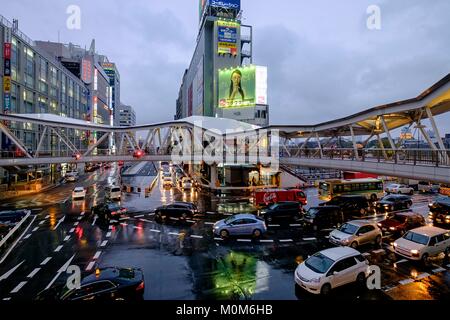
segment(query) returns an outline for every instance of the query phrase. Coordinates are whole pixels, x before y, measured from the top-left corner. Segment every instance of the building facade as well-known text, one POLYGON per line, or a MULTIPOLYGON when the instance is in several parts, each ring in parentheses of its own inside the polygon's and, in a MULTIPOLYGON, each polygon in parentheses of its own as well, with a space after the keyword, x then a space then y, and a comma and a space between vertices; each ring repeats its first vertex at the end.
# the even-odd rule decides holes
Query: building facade
POLYGON ((236 69, 252 64, 252 39, 253 35, 251 26, 242 24, 241 17, 240 0, 217 1, 213 0, 201 0, 200 7, 199 31, 195 50, 188 69, 184 72, 178 98, 176 102, 176 109, 175 120, 191 116, 203 116, 228 118, 257 125, 263 126, 268 124, 269 116, 267 101, 259 104, 257 102, 244 108, 222 108, 219 102, 219 72, 224 69, 231 68, 236 69))
POLYGON ((119 126, 123 127, 132 126, 136 125, 136 115, 134 110, 132 106, 126 105, 120 105, 120 107, 116 108, 116 121, 117 121, 116 125, 119 126))

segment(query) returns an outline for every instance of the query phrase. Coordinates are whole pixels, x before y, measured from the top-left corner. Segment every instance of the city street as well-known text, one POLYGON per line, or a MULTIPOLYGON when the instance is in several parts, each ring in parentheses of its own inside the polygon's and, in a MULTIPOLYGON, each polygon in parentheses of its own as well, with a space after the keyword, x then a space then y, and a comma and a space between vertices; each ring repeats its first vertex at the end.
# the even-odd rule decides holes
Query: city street
MULTIPOLYGON (((301 290, 296 290, 294 283, 294 271, 298 264, 316 252, 332 246, 328 241, 328 232, 324 231, 319 234, 304 231, 299 222, 288 225, 269 225, 269 232, 258 240, 243 237, 224 240, 213 235, 212 226, 215 222, 235 213, 251 211, 251 205, 243 203, 244 199, 225 199, 194 191, 184 192, 177 188, 167 190, 157 183, 148 198, 133 194, 124 194, 121 205, 129 209, 128 216, 110 224, 104 223, 91 214, 91 207, 104 201, 104 186, 117 182, 119 169, 114 164, 111 169, 101 169, 95 172, 83 174, 77 182, 63 184, 43 194, 26 196, 1 204, 0 210, 15 208, 28 208, 36 218, 23 234, 12 252, 0 266, 0 300, 25 300, 34 299, 38 293, 51 285, 65 280, 67 276, 63 271, 70 265, 78 265, 84 273, 93 273, 97 267, 115 266, 143 268, 145 282, 144 298, 148 300, 173 299, 177 300, 198 299, 204 300, 219 299, 256 299, 310 300, 316 297, 301 290), (196 202, 201 212, 191 220, 182 221, 175 219, 160 225, 154 221, 154 208, 175 201, 196 202), (76 185, 87 188, 86 200, 72 202, 71 191, 76 185)), ((332 298, 349 300, 420 299, 450 299, 450 262, 445 259, 437 258, 427 267, 404 260, 396 260, 391 251, 391 240, 386 239, 380 249, 370 245, 361 248, 371 262, 379 266, 382 273, 382 290, 370 291, 349 285, 334 290, 331 294, 332 298)), ((428 203, 436 196, 432 195, 414 195, 412 210, 428 218, 428 203)), ((309 207, 319 203, 317 189, 306 189, 309 207)), ((151 170, 144 169, 142 174, 151 174, 151 170)), ((374 220, 381 220, 383 216, 373 216, 374 220)))

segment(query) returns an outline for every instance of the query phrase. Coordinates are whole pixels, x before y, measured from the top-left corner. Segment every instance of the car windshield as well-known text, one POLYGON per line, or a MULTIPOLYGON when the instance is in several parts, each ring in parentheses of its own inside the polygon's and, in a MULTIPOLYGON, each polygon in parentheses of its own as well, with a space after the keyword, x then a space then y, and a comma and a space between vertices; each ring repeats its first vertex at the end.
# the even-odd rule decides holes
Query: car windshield
POLYGON ((309 218, 315 218, 317 213, 319 212, 319 209, 317 208, 310 208, 305 215, 306 216, 309 218))
POLYGON ((355 234, 359 227, 352 224, 346 223, 342 225, 338 230, 344 233, 352 235, 355 234))
POLYGON ((277 204, 273 204, 268 207, 269 210, 273 210, 277 208, 279 205, 277 204))
POLYGON ((232 216, 231 217, 224 219, 224 222, 227 224, 229 224, 235 220, 235 218, 236 217, 232 216))
POLYGON ((395 202, 395 197, 389 196, 384 198, 383 197, 382 201, 387 202, 395 202))
POLYGON ((400 223, 404 223, 406 221, 407 217, 403 215, 399 215, 395 214, 389 217, 390 220, 392 220, 396 221, 400 223))
POLYGON ((120 210, 120 207, 116 204, 110 204, 109 203, 108 208, 110 211, 115 211, 120 210))
POLYGON ((111 192, 120 192, 120 188, 119 187, 115 187, 111 189, 111 192))
POLYGON ((405 239, 419 244, 426 245, 428 244, 429 238, 428 236, 419 234, 414 232, 408 232, 402 237, 405 239))
POLYGON ((323 274, 327 272, 330 268, 334 262, 333 260, 325 256, 321 253, 319 252, 310 257, 305 261, 305 265, 310 269, 317 273, 323 274))

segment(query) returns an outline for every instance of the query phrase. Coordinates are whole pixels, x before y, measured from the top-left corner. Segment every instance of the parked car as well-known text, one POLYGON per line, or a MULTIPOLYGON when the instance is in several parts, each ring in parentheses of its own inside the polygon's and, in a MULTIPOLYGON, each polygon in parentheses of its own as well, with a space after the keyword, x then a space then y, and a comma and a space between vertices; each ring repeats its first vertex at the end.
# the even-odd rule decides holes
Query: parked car
POLYGON ((418 191, 422 193, 438 193, 440 188, 440 185, 431 182, 421 181, 418 184, 418 191))
POLYGON ((378 202, 377 201, 376 207, 378 212, 388 212, 397 210, 408 209, 412 206, 413 202, 410 196, 403 195, 391 194, 384 197, 378 202))
POLYGON ((76 187, 72 192, 72 199, 84 199, 86 196, 86 190, 82 187, 76 187))
POLYGON ((105 195, 106 199, 113 200, 121 200, 121 199, 122 194, 121 189, 119 186, 116 186, 112 185, 114 186, 109 186, 105 187, 105 195))
POLYGON ((155 221, 161 222, 165 219, 169 218, 186 219, 191 218, 199 212, 195 204, 190 203, 186 202, 177 202, 167 205, 161 206, 155 209, 155 221))
POLYGON ((414 189, 411 187, 404 184, 390 184, 385 188, 385 192, 389 194, 391 193, 398 194, 406 194, 413 195, 414 193, 414 189))
POLYGON ((191 178, 187 177, 183 177, 182 180, 181 184, 181 188, 184 190, 190 190, 192 187, 192 182, 191 178))
POLYGON ((450 226, 450 197, 449 197, 444 196, 437 199, 433 203, 429 204, 429 211, 430 209, 429 217, 433 222, 434 225, 439 226, 439 225, 446 226, 450 226))
POLYGON ((365 196, 361 195, 342 195, 335 197, 329 201, 318 205, 321 206, 336 206, 340 207, 346 217, 351 217, 355 216, 362 217, 366 216, 371 210, 370 202, 365 196))
POLYGON ((380 230, 375 222, 364 220, 354 220, 346 223, 331 232, 329 239, 330 243, 341 246, 349 246, 356 249, 358 247, 365 244, 372 243, 378 246, 381 246, 382 240, 382 231, 380 230))
POLYGON ((226 238, 230 236, 252 236, 256 238, 267 232, 267 228, 265 223, 263 219, 254 215, 250 214, 238 214, 217 222, 214 224, 213 229, 214 234, 226 238))
POLYGON ((383 232, 384 233, 388 233, 401 236, 409 230, 421 227, 426 225, 426 222, 423 216, 420 214, 412 212, 399 212, 397 213, 393 213, 389 215, 387 219, 379 222, 378 225, 383 232))
POLYGON ((279 202, 271 205, 266 208, 261 210, 260 214, 268 224, 276 222, 280 223, 283 222, 292 222, 302 218, 303 214, 302 207, 298 202, 289 202, 279 202))
POLYGON ((450 231, 432 226, 425 226, 419 228, 410 230, 401 237, 395 241, 393 245, 395 254, 411 260, 421 261, 425 263, 428 263, 430 257, 435 256, 443 252, 447 255, 450 254, 450 231))
POLYGON ((317 294, 328 295, 332 289, 357 281, 360 285, 365 285, 366 278, 369 276, 369 262, 355 249, 347 247, 338 247, 334 248, 328 249, 319 252, 311 256, 298 266, 295 272, 295 281, 297 286, 302 288, 313 294, 317 294))
POLYGON ((303 220, 305 227, 315 230, 329 229, 337 227, 343 224, 345 221, 344 215, 341 208, 337 206, 325 206, 321 207, 310 207, 304 215, 304 220, 303 220))
POLYGON ((105 221, 114 220, 118 219, 124 216, 128 211, 127 209, 115 203, 109 202, 105 203, 103 203, 98 205, 91 208, 91 214, 93 215, 97 215, 99 219, 101 219, 105 221))
POLYGON ((144 275, 142 269, 133 268, 129 268, 107 267, 107 268, 96 269, 94 273, 89 275, 80 281, 80 289, 68 289, 65 283, 60 283, 40 292, 37 296, 36 300, 59 301, 107 301, 124 300, 128 301, 143 300, 143 295, 145 287, 144 275))

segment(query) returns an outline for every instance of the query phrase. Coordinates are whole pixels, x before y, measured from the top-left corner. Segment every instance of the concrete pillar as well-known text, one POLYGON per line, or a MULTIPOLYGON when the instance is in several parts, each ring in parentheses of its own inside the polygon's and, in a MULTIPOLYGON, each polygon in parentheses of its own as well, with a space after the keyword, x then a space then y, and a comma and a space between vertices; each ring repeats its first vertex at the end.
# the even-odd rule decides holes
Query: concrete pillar
POLYGON ((218 175, 217 164, 212 164, 210 167, 210 172, 211 176, 210 183, 210 188, 212 189, 216 189, 217 177, 218 175))

